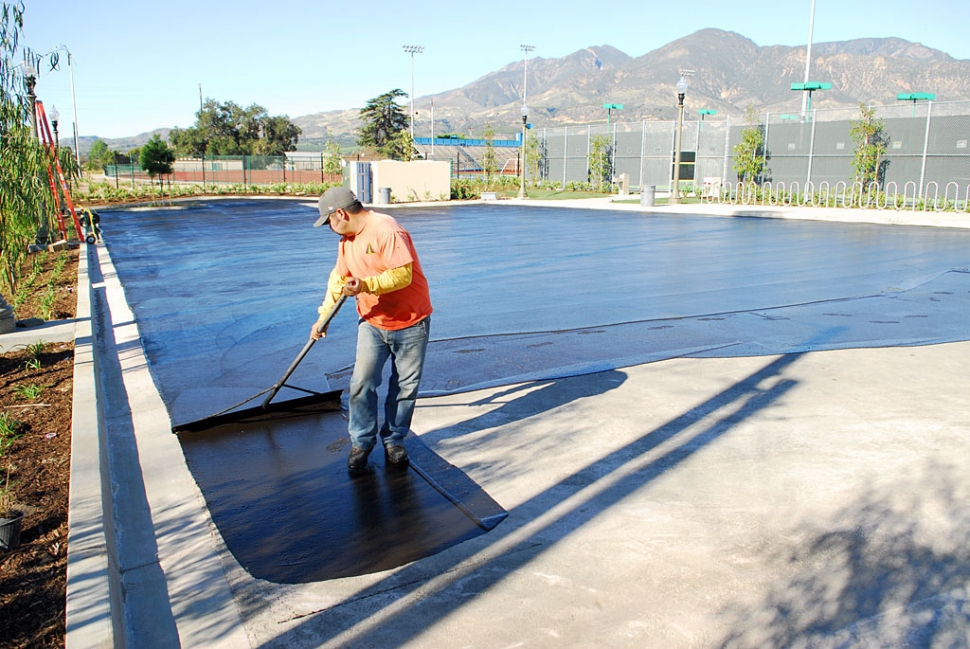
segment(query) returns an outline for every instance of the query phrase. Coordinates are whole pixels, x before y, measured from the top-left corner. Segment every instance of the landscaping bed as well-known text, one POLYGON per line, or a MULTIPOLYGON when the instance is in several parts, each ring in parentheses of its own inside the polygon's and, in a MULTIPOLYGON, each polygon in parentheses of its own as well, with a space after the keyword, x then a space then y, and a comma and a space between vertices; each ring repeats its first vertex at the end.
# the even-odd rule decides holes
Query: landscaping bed
MULTIPOLYGON (((0 436, 11 441, 0 460, 0 489, 5 489, 12 508, 24 512, 19 546, 0 553, 0 647, 63 647, 65 643, 65 616, 69 486, 70 482, 74 343, 43 343, 7 348, 0 336, 0 436)), ((51 253, 31 256, 25 278, 33 274, 31 290, 19 300, 8 298, 19 321, 34 317, 50 320, 75 317, 78 249, 51 253)))

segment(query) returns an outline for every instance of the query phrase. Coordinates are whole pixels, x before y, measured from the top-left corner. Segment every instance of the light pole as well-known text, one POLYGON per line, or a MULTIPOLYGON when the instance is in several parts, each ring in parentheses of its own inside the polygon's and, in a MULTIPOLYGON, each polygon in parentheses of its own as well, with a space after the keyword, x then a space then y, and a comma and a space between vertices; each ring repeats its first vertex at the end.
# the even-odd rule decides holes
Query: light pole
POLYGON ((695 165, 698 160, 699 154, 698 152, 700 140, 700 133, 704 120, 707 115, 716 115, 718 110, 710 109, 698 109, 698 113, 700 117, 700 123, 698 126, 695 144, 695 165))
POLYGON ((55 141, 55 157, 57 156, 59 147, 59 136, 58 132, 59 112, 53 104, 49 113, 55 141))
MULTIPOLYGON (((604 103, 603 108, 607 109, 608 113, 607 128, 607 136, 609 144, 609 150, 610 158, 609 163, 610 177, 613 178, 613 139, 610 126, 611 122, 611 114, 612 110, 620 110, 624 108, 624 104, 604 103)), ((613 187, 611 182, 611 192, 613 187)))
POLYGON ((828 90, 832 88, 832 84, 828 82, 807 81, 804 83, 791 83, 791 90, 796 91, 805 91, 807 98, 807 109, 803 109, 802 116, 802 120, 807 120, 811 115, 811 108, 812 92, 819 90, 828 90))
POLYGON ((920 92, 918 93, 901 93, 897 95, 897 100, 904 101, 912 101, 913 105, 913 109, 912 116, 915 117, 915 110, 917 101, 923 100, 924 101, 931 101, 935 100, 935 93, 926 93, 920 92))
POLYGON ((602 107, 608 110, 608 120, 607 124, 608 128, 608 133, 610 128, 611 118, 611 114, 612 110, 622 110, 625 106, 622 104, 608 103, 604 103, 602 107))
POLYGON ((521 170, 520 187, 518 195, 518 198, 522 199, 527 198, 527 194, 525 186, 526 160, 526 137, 527 129, 528 109, 527 105, 523 104, 520 110, 522 119, 522 133, 521 156, 522 166, 521 170))
POLYGON ((410 107, 410 135, 413 144, 414 136, 414 54, 419 54, 423 52, 423 46, 408 45, 404 45, 403 48, 405 52, 411 54, 411 84, 410 107))
POLYGON ((36 99, 35 88, 37 71, 35 67, 28 59, 24 59, 21 65, 25 80, 28 102, 30 107, 31 133, 34 138, 38 138, 38 130, 36 114, 36 99))
MULTIPOLYGON (((807 46, 806 61, 804 80, 804 84, 808 85, 810 74, 811 51, 813 36, 814 19, 816 0, 812 0, 811 5, 808 40, 807 46)), ((811 92, 808 91, 803 94, 802 109, 802 120, 806 118, 807 106, 810 111, 811 92)))
POLYGON ((54 51, 62 50, 67 53, 70 81, 72 101, 73 125, 74 154, 79 170, 80 168, 79 137, 78 133, 77 116, 73 70, 73 56, 66 46, 61 43, 54 51))
POLYGON ((681 157, 681 145, 685 94, 689 87, 687 76, 690 71, 682 70, 680 78, 676 85, 678 100, 678 118, 675 142, 675 154, 672 187, 668 202, 672 205, 680 204, 681 200, 679 186, 679 181, 681 157))
POLYGON ((527 106, 527 79, 528 57, 529 53, 535 50, 535 46, 522 44, 520 47, 524 54, 524 72, 523 95, 523 106, 527 106))

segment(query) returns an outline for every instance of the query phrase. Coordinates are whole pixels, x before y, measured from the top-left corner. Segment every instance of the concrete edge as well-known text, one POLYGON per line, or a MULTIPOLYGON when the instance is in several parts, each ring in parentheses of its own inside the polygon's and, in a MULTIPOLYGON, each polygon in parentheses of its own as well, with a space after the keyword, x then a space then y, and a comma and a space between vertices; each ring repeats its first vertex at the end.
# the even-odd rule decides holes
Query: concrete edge
POLYGON ((220 544, 202 496, 187 467, 167 411, 151 377, 137 326, 105 246, 96 247, 103 282, 91 285, 86 247, 79 257, 69 516, 66 646, 70 649, 126 646, 132 639, 166 638, 166 625, 173 621, 181 647, 251 647, 220 559, 220 544), (116 500, 126 495, 112 489, 112 474, 143 480, 147 513, 114 521, 114 516, 133 504, 116 500), (108 331, 97 331, 91 310, 96 299, 110 312, 108 331), (121 467, 113 465, 126 455, 111 448, 119 444, 137 447, 136 461, 121 467), (124 394, 103 375, 111 363, 120 367, 124 394), (111 421, 129 419, 128 439, 116 440, 111 421), (146 628, 145 611, 156 610, 159 629, 146 628), (121 555, 149 562, 143 565, 121 566, 121 555), (117 359, 97 357, 106 350, 116 350, 117 359), (165 592, 159 593, 157 574, 163 574, 165 592), (169 611, 157 610, 159 602, 168 602, 169 611), (131 529, 141 520, 147 529, 131 529), (113 407, 127 412, 106 412, 113 407), (130 628, 136 620, 140 629, 130 628))
POLYGON ((86 251, 88 244, 81 244, 78 263, 77 295, 73 387, 71 460, 69 491, 67 579, 66 588, 66 647, 74 648, 114 647, 114 620, 111 603, 111 582, 107 543, 104 526, 104 504, 101 473, 100 434, 102 419, 98 405, 93 330, 91 320, 91 290, 86 251))
MULTIPOLYGON (((634 198, 639 195, 631 193, 625 196, 615 195, 595 198, 558 200, 519 198, 422 201, 383 204, 369 203, 364 206, 377 211, 416 208, 452 207, 466 205, 502 205, 631 211, 647 214, 679 214, 716 217, 749 217, 873 224, 936 227, 970 228, 970 213, 888 208, 863 208, 797 206, 787 205, 738 205, 707 202, 675 205, 645 206, 634 198)), ((225 195, 182 197, 168 200, 169 206, 176 209, 181 208, 183 203, 217 200, 284 200, 303 203, 307 208, 317 208, 316 196, 279 195, 262 195, 246 196, 225 195)), ((101 208, 120 211, 146 209, 155 204, 147 202, 107 204, 101 208)))
MULTIPOLYGON (((139 531, 154 540, 158 563, 164 576, 170 609, 182 647, 250 647, 221 559, 215 529, 201 493, 188 468, 177 437, 171 431, 172 425, 168 412, 151 375, 135 317, 129 306, 106 247, 98 247, 99 261, 104 278, 104 286, 134 439, 152 529, 139 531)), ((152 633, 141 628, 138 635, 150 638, 152 633)), ((138 575, 129 575, 129 581, 138 579, 138 575)), ((160 625, 165 616, 159 614, 160 625)))

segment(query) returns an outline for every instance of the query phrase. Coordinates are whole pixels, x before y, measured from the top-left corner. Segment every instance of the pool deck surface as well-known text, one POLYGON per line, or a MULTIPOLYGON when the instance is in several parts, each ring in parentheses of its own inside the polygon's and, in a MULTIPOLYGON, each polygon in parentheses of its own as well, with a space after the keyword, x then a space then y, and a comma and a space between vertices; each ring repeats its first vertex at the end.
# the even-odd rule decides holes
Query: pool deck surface
MULTIPOLYGON (((508 518, 488 533, 394 570, 305 584, 276 584, 250 577, 225 547, 185 462, 167 406, 151 374, 142 335, 106 248, 96 247, 91 268, 82 246, 77 322, 0 336, 0 348, 70 334, 76 340, 75 399, 68 579, 68 647, 135 646, 170 647, 672 647, 867 646, 970 647, 970 341, 860 348, 790 351, 757 355, 697 357, 689 354, 592 372, 519 381, 420 399, 412 427, 425 445, 469 476, 508 512, 508 518)), ((950 214, 681 205, 653 212, 900 224, 963 229, 970 217, 950 214)), ((598 199, 574 202, 586 209, 651 211, 598 199)), ((960 284, 921 297, 929 307, 968 287, 960 284)), ((563 200, 531 203, 570 208, 563 200)))

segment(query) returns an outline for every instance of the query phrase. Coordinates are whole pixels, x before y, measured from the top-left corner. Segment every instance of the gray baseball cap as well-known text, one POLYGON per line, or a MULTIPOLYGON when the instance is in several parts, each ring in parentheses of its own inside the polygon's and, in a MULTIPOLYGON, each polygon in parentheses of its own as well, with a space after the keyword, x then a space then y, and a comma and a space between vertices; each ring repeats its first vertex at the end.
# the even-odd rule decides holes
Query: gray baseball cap
POLYGON ((339 209, 346 209, 355 205, 359 205, 359 201, 352 191, 342 186, 331 187, 322 194, 319 200, 318 205, 320 216, 313 225, 313 227, 320 227, 328 222, 330 214, 339 209))

